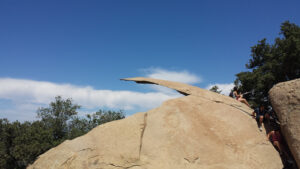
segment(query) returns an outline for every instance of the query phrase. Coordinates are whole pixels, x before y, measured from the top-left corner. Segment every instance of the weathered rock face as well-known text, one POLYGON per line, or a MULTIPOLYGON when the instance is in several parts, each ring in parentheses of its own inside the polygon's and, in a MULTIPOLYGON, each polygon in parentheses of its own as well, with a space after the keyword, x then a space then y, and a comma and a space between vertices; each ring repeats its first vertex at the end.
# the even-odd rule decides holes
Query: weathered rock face
POLYGON ((184 84, 153 79, 145 78, 131 78, 126 80, 130 80, 142 83, 150 83, 157 84, 172 88, 188 96, 166 101, 159 107, 144 113, 138 113, 122 120, 112 122, 99 126, 83 136, 70 141, 67 141, 40 156, 34 164, 28 167, 30 169, 45 169, 49 168, 56 169, 62 168, 77 169, 77 168, 104 169, 191 169, 282 169, 283 167, 278 153, 266 139, 265 133, 259 132, 255 121, 248 115, 253 111, 243 104, 238 102, 232 98, 184 84))
POLYGON ((281 123, 281 130, 296 161, 298 166, 300 167, 300 79, 296 79, 288 82, 280 83, 273 87, 269 92, 270 99, 273 107, 276 112, 281 123))

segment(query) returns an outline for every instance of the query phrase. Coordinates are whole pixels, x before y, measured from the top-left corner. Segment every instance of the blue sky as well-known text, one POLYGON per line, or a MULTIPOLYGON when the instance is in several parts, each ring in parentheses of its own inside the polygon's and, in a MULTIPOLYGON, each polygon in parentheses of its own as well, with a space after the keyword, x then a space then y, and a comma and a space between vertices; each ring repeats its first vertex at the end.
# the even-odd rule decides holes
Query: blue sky
POLYGON ((46 1, 30 0, 26 1, 8 0, 0 0, 0 118, 7 118, 11 120, 34 120, 37 107, 46 106, 54 95, 62 95, 66 97, 72 97, 76 103, 83 105, 82 113, 91 112, 99 108, 122 109, 129 115, 137 111, 145 111, 153 106, 157 106, 164 100, 179 96, 167 90, 119 81, 120 78, 140 76, 153 77, 159 77, 170 80, 177 80, 204 88, 212 84, 218 84, 226 86, 230 85, 235 79, 235 74, 246 70, 245 65, 250 58, 250 48, 263 38, 267 38, 270 43, 279 36, 280 24, 287 20, 300 25, 300 1, 292 0, 283 1, 275 0, 257 1, 175 1, 154 0, 148 1, 133 0, 81 1, 46 1), (156 97, 162 98, 156 103, 156 97), (149 107, 141 107, 148 103, 149 107), (138 96, 139 100, 131 99, 138 96))

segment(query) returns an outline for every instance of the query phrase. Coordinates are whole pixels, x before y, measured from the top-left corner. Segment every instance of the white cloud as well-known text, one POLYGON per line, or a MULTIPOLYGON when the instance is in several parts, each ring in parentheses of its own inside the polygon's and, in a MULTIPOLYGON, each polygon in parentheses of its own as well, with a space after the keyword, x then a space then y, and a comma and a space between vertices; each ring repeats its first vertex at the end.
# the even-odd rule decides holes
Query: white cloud
MULTIPOLYGON (((147 93, 128 91, 97 90, 90 86, 78 86, 70 84, 59 84, 50 82, 29 80, 25 79, 4 78, 0 78, 0 118, 7 118, 11 120, 34 120, 38 107, 47 107, 50 102, 54 100, 55 96, 61 96, 64 98, 72 98, 74 102, 82 106, 82 108, 79 113, 83 115, 85 111, 90 113, 98 109, 108 108, 109 109, 120 109, 133 112, 142 111, 146 111, 152 108, 157 107, 164 101, 173 98, 182 96, 172 89, 161 86, 153 85, 148 85, 155 92, 147 92, 147 93), (8 106, 1 105, 1 100, 9 100, 12 104, 8 106)), ((144 69, 144 76, 147 77, 166 80, 175 81, 190 84, 200 83, 203 80, 198 76, 185 70, 181 71, 172 71, 159 68, 152 68, 148 69, 144 69)))
POLYGON ((173 81, 185 83, 190 84, 200 83, 202 80, 200 77, 185 70, 181 71, 172 71, 159 68, 152 68, 148 69, 145 69, 146 75, 146 77, 154 78, 159 79, 173 81))
POLYGON ((218 85, 219 90, 223 90, 221 92, 221 94, 227 95, 228 96, 231 90, 234 86, 234 84, 232 83, 224 84, 220 84, 216 83, 218 84, 211 84, 206 87, 206 89, 210 90, 209 89, 216 85, 217 87, 218 85))
POLYGON ((84 107, 82 108, 88 109, 107 108, 129 110, 138 109, 147 110, 159 106, 163 101, 180 96, 180 95, 172 93, 152 92, 145 93, 128 91, 97 90, 89 86, 77 86, 69 84, 59 84, 55 83, 21 79, 5 78, 0 78, 0 99, 10 100, 15 106, 10 109, 0 109, 0 118, 4 118, 3 115, 10 117, 5 117, 13 120, 17 119, 22 120, 33 120, 37 108, 41 106, 47 106, 50 102, 54 100, 54 97, 59 95, 65 98, 72 98, 74 102, 84 107))

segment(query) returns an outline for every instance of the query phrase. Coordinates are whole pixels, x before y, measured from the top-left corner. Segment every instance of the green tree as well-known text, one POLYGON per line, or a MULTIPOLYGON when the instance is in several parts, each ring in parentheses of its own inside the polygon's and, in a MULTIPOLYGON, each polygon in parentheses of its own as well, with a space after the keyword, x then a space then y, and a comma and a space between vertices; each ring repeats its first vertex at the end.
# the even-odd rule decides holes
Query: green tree
POLYGON ((118 111, 114 111, 108 110, 109 111, 102 110, 100 109, 95 113, 91 115, 87 115, 87 117, 91 123, 93 127, 112 121, 121 119, 125 118, 124 112, 122 110, 118 111))
POLYGON ((124 112, 120 110, 121 111, 113 111, 109 110, 107 111, 99 109, 96 113, 86 115, 86 118, 82 118, 75 116, 72 120, 69 125, 69 139, 73 139, 74 138, 82 135, 86 133, 97 126, 108 122, 125 118, 124 112))
POLYGON ((68 139, 72 139, 87 133, 96 126, 115 120, 125 118, 123 111, 108 111, 100 110, 93 114, 89 114, 82 118, 77 116, 77 111, 80 107, 79 105, 73 104, 71 99, 63 99, 59 96, 57 96, 54 102, 51 102, 48 108, 39 108, 37 112, 39 118, 42 119, 32 122, 26 122, 20 123, 18 121, 11 123, 6 119, 0 119, 0 168, 19 169, 24 169, 29 164, 33 163, 38 156, 53 147, 68 139))
POLYGON ((0 168, 15 168, 16 165, 15 161, 16 161, 13 157, 10 152, 10 148, 11 148, 13 144, 14 134, 15 136, 12 126, 7 119, 0 119, 0 168))
POLYGON ((216 85, 215 85, 209 89, 210 91, 215 92, 220 94, 220 93, 223 91, 218 89, 220 88, 216 85))
POLYGON ((21 169, 26 168, 27 165, 31 163, 35 160, 37 156, 43 153, 55 145, 51 144, 53 143, 52 133, 46 129, 43 123, 39 121, 32 122, 27 122, 21 123, 17 121, 12 123, 11 123, 6 119, 0 119, 0 141, 1 139, 0 146, 0 168, 4 168, 21 169))
POLYGON ((38 116, 38 118, 41 118, 41 121, 45 124, 47 128, 53 132, 53 136, 57 143, 58 144, 62 141, 67 138, 67 134, 69 129, 68 124, 70 119, 78 114, 77 110, 81 107, 77 104, 73 104, 71 99, 67 99, 65 100, 60 97, 62 96, 56 96, 54 102, 51 102, 48 108, 39 108, 37 112, 38 116))
POLYGON ((274 44, 268 44, 265 39, 259 41, 257 45, 251 47, 251 58, 245 67, 251 71, 241 72, 236 75, 237 77, 235 84, 240 88, 242 93, 249 91, 252 91, 253 95, 251 96, 253 104, 257 105, 268 98, 268 91, 277 83, 290 80, 295 79, 300 77, 300 27, 294 24, 287 21, 282 24, 280 33, 281 37, 276 38, 274 44))
POLYGON ((24 168, 29 164, 33 163, 37 156, 43 153, 54 146, 54 139, 51 130, 48 130, 44 124, 40 121, 36 121, 34 122, 29 122, 19 123, 17 127, 15 128, 16 132, 16 136, 13 141, 13 145, 11 148, 11 153, 14 158, 17 162, 18 168, 24 168))

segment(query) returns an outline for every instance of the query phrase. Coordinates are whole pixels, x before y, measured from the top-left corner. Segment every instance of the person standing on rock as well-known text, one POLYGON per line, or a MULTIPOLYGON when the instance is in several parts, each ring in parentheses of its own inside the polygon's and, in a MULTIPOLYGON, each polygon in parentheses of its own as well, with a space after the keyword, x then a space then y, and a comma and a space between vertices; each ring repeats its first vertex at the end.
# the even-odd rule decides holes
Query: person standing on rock
POLYGON ((264 118, 266 112, 265 109, 264 105, 260 105, 258 109, 257 107, 253 112, 252 115, 254 119, 255 117, 258 123, 259 129, 261 132, 262 130, 262 125, 264 118))
POLYGON ((282 147, 282 138, 280 133, 279 128, 277 128, 271 131, 267 134, 267 138, 269 141, 271 137, 271 141, 273 142, 273 144, 278 150, 281 156, 283 152, 282 147))
POLYGON ((235 97, 236 99, 237 100, 245 104, 249 107, 250 107, 250 106, 246 99, 242 97, 244 96, 243 95, 238 93, 237 87, 234 87, 233 92, 234 99, 235 97))

